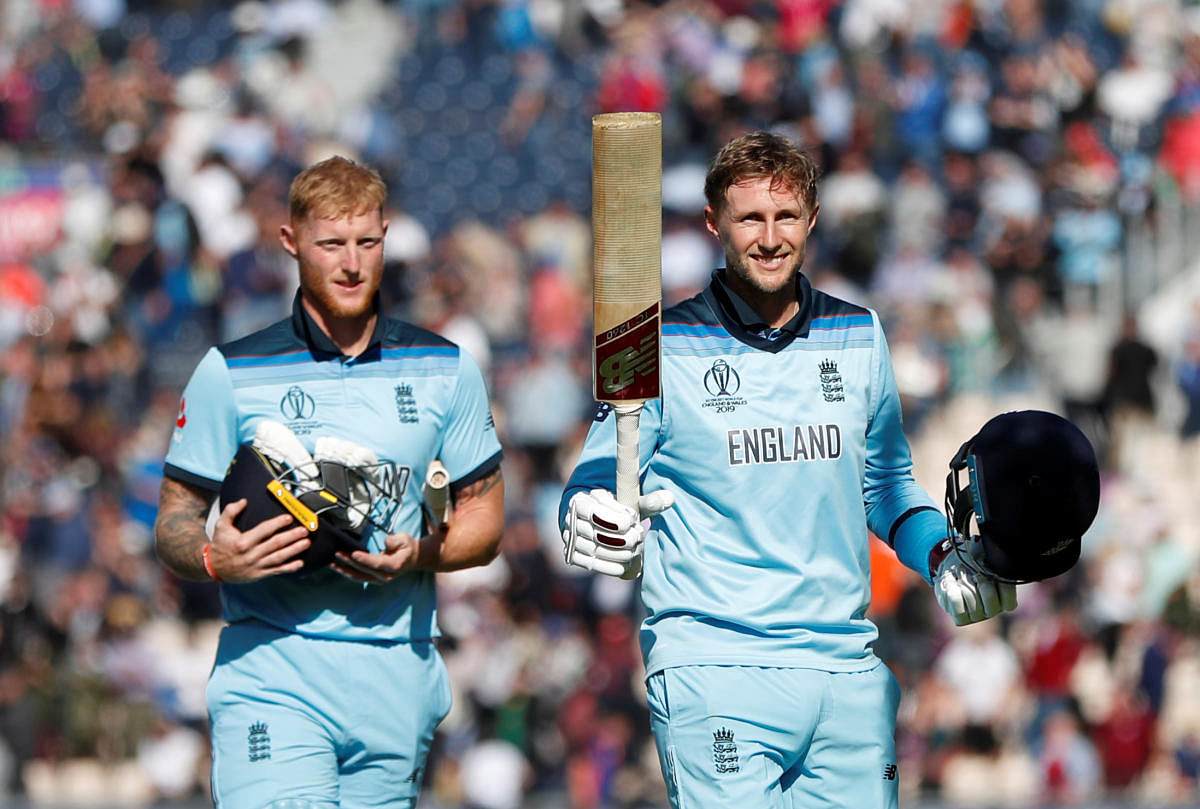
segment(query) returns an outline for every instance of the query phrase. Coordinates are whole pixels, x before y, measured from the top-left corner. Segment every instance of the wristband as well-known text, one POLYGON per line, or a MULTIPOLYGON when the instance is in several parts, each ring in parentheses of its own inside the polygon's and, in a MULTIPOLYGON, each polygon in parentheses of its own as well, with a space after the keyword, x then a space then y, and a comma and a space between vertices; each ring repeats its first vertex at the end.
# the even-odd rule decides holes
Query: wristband
POLYGON ((221 583, 223 581, 216 572, 210 558, 210 554, 211 542, 204 545, 202 552, 203 565, 208 575, 214 582, 221 583))
POLYGON ((928 559, 929 571, 931 580, 937 575, 938 569, 942 563, 954 550, 955 544, 953 539, 948 538, 940 541, 931 549, 928 559))

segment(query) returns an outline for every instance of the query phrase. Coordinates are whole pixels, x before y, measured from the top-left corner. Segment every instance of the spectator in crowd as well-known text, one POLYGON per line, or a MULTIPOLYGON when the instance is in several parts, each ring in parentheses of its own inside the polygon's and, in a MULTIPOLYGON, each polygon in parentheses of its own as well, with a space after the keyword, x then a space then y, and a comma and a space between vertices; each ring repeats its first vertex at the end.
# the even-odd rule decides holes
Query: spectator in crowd
POLYGON ((1146 480, 1151 471, 1145 467, 1146 444, 1152 431, 1157 404, 1152 378, 1159 360, 1157 351, 1139 335, 1139 323, 1134 315, 1126 315, 1121 322, 1120 331, 1109 352, 1109 362, 1104 394, 1104 406, 1109 425, 1111 462, 1114 467, 1129 475, 1141 475, 1139 479, 1146 480))

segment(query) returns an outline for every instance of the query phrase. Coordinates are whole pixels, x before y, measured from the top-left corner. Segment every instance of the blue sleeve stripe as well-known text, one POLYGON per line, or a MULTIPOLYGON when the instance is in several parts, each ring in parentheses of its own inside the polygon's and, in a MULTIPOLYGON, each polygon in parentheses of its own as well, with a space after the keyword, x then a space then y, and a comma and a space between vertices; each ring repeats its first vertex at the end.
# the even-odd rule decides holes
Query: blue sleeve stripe
POLYGON ((663 336, 707 337, 728 338, 728 332, 720 326, 698 323, 664 323, 662 327, 663 336))
MULTIPOLYGON (((833 332, 837 331, 874 330, 874 325, 870 314, 854 315, 829 315, 813 318, 810 324, 810 331, 833 332)), ((705 324, 668 323, 663 325, 662 332, 664 339, 671 337, 678 337, 694 339, 733 339, 724 328, 705 324)))
POLYGON ((822 315, 813 317, 810 323, 810 328, 824 331, 850 329, 860 327, 873 327, 873 321, 869 312, 859 314, 842 314, 822 315))
POLYGON ((434 358, 447 359, 457 359, 460 349, 454 345, 445 346, 418 346, 390 347, 382 349, 382 357, 386 360, 405 359, 409 360, 434 358))
POLYGON ((308 350, 267 355, 253 355, 225 356, 226 365, 231 371, 239 369, 287 366, 292 366, 313 361, 311 355, 308 350))
MULTIPOLYGON (((734 356, 758 353, 759 350, 734 340, 728 340, 715 345, 700 345, 691 342, 677 343, 663 342, 663 356, 695 357, 734 356)), ((796 341, 786 347, 785 351, 804 351, 823 352, 854 349, 870 349, 874 343, 871 339, 843 339, 796 341)))

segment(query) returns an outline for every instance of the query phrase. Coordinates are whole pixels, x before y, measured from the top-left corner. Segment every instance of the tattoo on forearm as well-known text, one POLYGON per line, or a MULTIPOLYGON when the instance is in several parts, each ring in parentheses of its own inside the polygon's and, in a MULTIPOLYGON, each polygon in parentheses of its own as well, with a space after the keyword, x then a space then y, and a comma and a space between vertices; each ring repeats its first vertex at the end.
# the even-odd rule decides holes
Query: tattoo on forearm
POLYGON ((453 492, 454 503, 456 507, 468 500, 481 497, 501 482, 501 473, 499 468, 484 477, 453 492))
POLYGON ((201 546, 208 541, 204 529, 209 500, 202 491, 170 479, 165 479, 161 488, 159 509, 155 525, 156 550, 160 558, 169 567, 181 575, 198 578, 206 577, 199 555, 201 546))

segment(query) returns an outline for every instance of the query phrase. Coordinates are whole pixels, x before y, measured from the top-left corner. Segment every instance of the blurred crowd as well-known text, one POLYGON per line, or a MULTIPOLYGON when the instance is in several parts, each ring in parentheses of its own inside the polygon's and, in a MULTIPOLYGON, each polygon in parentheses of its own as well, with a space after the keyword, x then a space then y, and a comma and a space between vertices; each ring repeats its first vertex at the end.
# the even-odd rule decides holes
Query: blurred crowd
POLYGON ((296 280, 276 241, 291 176, 313 160, 338 151, 375 164, 391 186, 386 309, 461 342, 485 368, 506 453, 507 523, 502 557, 489 567, 442 576, 440 618, 456 702, 434 745, 421 805, 433 809, 665 807, 643 694, 635 585, 565 567, 554 517, 562 483, 591 419, 589 116, 608 110, 655 110, 664 116, 663 285, 669 302, 699 290, 722 259, 701 218, 704 163, 730 135, 767 127, 801 140, 822 163, 821 213, 806 268, 817 287, 878 309, 887 327, 919 481, 939 500, 949 457, 994 413, 1030 406, 1066 414, 1092 438, 1104 473, 1101 510, 1072 573, 1021 589, 1017 612, 970 628, 953 628, 922 581, 873 538, 873 614, 882 629, 877 649, 904 684, 899 727, 902 803, 991 807, 1123 803, 1144 807, 1200 804, 1200 537, 1192 515, 1200 469, 1200 283, 1189 216, 1200 210, 1200 9, 1180 0, 283 0, 212 3, 199 0, 7 0, 0 14, 0 794, 81 807, 103 797, 136 806, 197 801, 208 790, 204 688, 220 623, 215 585, 175 580, 155 562, 151 536, 162 463, 184 381, 205 348, 286 315, 296 280))

